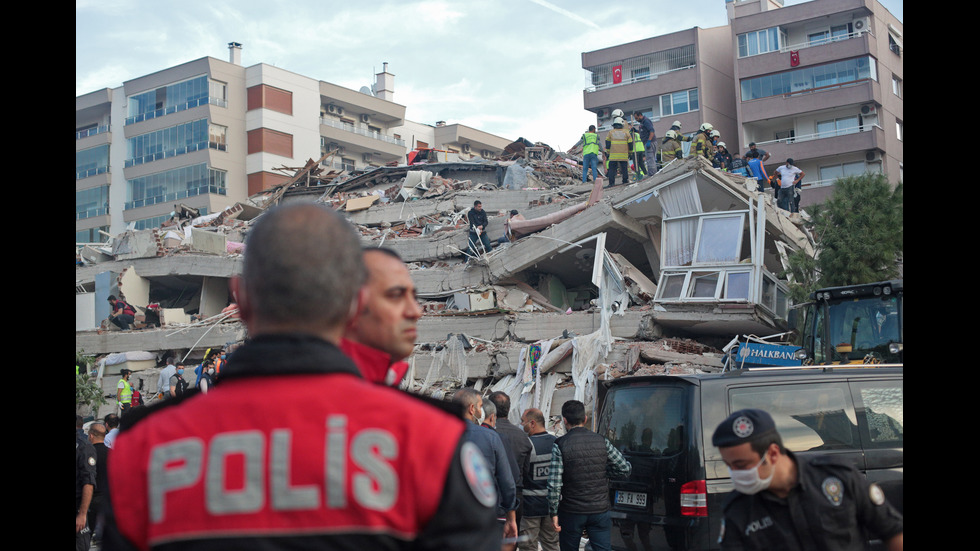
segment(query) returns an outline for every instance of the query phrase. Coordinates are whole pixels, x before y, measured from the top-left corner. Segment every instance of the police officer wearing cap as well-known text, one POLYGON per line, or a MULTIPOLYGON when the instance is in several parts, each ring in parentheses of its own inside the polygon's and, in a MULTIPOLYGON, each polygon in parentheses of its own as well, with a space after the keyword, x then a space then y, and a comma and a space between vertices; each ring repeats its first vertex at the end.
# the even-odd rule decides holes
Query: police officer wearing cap
POLYGON ((868 538, 881 538, 890 550, 901 550, 903 546, 903 517, 888 503, 877 484, 871 483, 848 462, 831 456, 799 456, 784 448, 772 417, 767 412, 757 409, 743 409, 733 413, 718 426, 711 438, 730 471, 735 490, 726 501, 719 541, 722 550, 865 550, 868 538))

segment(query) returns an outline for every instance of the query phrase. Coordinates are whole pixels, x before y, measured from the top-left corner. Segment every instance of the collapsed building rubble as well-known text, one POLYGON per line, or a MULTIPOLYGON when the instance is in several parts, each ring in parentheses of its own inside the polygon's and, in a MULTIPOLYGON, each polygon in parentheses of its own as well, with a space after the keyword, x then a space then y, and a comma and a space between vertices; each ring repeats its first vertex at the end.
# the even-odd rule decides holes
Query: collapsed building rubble
MULTIPOLYGON (((269 205, 290 201, 319 201, 341 210, 360 232, 365 246, 383 246, 397 251, 409 266, 425 314, 418 323, 418 341, 403 388, 444 398, 463 385, 505 391, 511 396, 517 417, 528 406, 556 413, 564 401, 573 398, 595 405, 598 381, 621 376, 721 370, 721 346, 737 334, 769 334, 787 329, 787 282, 779 276, 791 251, 814 246, 797 215, 778 210, 771 196, 755 191, 755 182, 716 169, 697 157, 672 162, 656 174, 630 184, 603 189, 600 182, 582 184, 578 157, 521 140, 498 160, 417 164, 325 177, 308 162, 288 184, 209 216, 177 215, 162 228, 122 233, 106 244, 84 246, 76 254, 76 349, 99 356, 135 350, 194 358, 210 347, 222 347, 245 338, 244 326, 228 310, 227 279, 239 272, 249 226, 269 205), (109 325, 93 329, 78 318, 103 319, 105 296, 115 293, 138 305, 159 304, 161 327, 119 332, 109 325), (480 257, 469 254, 466 213, 478 199, 490 216, 489 237, 500 245, 480 257), (524 220, 505 224, 514 209, 524 220)), ((140 377, 156 392, 152 367, 140 377)), ((104 376, 119 372, 107 365, 104 376)))

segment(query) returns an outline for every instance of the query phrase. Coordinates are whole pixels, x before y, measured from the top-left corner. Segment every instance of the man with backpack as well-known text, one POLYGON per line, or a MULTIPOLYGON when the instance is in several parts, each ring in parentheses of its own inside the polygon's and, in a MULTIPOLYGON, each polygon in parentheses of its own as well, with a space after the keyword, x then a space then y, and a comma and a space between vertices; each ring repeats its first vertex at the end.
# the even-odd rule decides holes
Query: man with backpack
POLYGON ((127 303, 118 299, 113 295, 109 295, 108 300, 111 306, 112 310, 108 319, 116 326, 123 330, 128 330, 135 320, 135 308, 127 303))
POLYGON ((179 362, 176 366, 177 368, 175 374, 170 378, 169 385, 169 398, 174 398, 183 394, 188 389, 188 383, 184 380, 183 375, 185 366, 183 362, 179 362))

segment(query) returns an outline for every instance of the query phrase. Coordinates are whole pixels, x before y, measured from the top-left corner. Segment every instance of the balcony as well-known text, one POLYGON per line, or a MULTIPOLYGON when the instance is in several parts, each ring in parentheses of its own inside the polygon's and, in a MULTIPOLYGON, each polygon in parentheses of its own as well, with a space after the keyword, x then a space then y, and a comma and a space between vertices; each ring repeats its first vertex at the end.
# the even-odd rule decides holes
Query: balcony
POLYGON ((885 141, 884 129, 877 125, 865 125, 865 126, 806 135, 785 139, 762 142, 757 142, 757 146, 770 154, 770 162, 781 162, 788 158, 792 158, 796 164, 807 161, 849 154, 856 152, 879 149, 884 149, 885 141))
POLYGON ((92 136, 103 133, 109 132, 109 125, 101 125, 96 127, 76 132, 76 141, 87 137, 92 136))
POLYGON ((132 116, 126 118, 124 124, 128 125, 161 117, 166 115, 191 109, 199 106, 211 104, 220 107, 227 107, 227 100, 214 97, 204 97, 194 100, 192 100, 183 104, 171 106, 132 116))
POLYGON ((876 57, 877 50, 872 36, 868 32, 856 33, 811 43, 801 43, 783 46, 776 51, 738 58, 736 62, 738 80, 743 80, 773 73, 775 68, 779 70, 790 70, 847 59, 870 55, 876 57), (791 67, 790 52, 800 52, 800 66, 791 67))
POLYGON ((335 119, 322 117, 320 121, 320 135, 327 142, 338 142, 347 146, 348 154, 378 153, 390 160, 402 157, 405 153, 405 140, 398 139, 376 132, 372 132, 335 119))
POLYGON ((837 108, 847 105, 858 105, 870 103, 881 103, 880 87, 876 81, 869 79, 861 80, 814 88, 747 101, 742 101, 740 106, 742 124, 748 124, 781 117, 792 117, 807 113, 837 108))

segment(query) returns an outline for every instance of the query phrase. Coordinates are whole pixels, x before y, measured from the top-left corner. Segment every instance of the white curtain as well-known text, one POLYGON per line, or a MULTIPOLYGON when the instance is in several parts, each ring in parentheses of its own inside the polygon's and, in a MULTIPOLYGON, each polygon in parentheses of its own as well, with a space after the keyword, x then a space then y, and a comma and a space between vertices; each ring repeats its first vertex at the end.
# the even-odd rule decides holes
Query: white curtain
POLYGON ((670 218, 687 215, 701 213, 702 209, 696 185, 696 177, 693 175, 686 179, 669 185, 659 190, 659 199, 664 215, 664 266, 681 266, 690 264, 693 258, 697 234, 698 222, 698 217, 670 220, 670 218))

